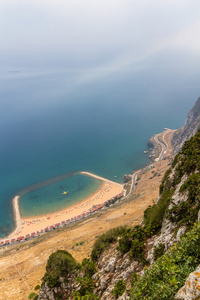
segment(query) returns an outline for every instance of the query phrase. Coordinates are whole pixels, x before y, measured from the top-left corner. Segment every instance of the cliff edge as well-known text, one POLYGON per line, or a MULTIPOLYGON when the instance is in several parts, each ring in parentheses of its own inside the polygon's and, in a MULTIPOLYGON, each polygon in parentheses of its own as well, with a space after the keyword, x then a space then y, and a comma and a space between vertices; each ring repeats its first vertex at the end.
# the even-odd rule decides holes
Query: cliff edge
POLYGON ((188 140, 197 133, 198 129, 200 129, 200 97, 199 97, 194 106, 189 112, 186 119, 185 124, 184 126, 175 133, 173 138, 172 141, 172 145, 174 149, 174 153, 178 153, 182 148, 186 140, 187 141, 188 140))

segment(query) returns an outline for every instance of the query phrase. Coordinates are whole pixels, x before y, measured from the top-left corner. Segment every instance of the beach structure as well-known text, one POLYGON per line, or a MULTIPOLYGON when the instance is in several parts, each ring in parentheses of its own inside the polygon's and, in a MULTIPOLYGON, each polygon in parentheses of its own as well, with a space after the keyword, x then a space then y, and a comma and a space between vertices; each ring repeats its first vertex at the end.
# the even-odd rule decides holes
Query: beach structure
MULTIPOLYGON (((78 215, 68 219, 46 227, 40 230, 31 233, 24 236, 20 236, 16 238, 12 238, 11 240, 3 240, 0 242, 0 246, 2 246, 24 241, 41 235, 42 234, 64 226, 71 223, 82 219, 94 213, 108 205, 112 204, 117 200, 123 196, 123 191, 115 196, 109 199, 100 204, 94 205, 89 209, 78 215)), ((30 226, 35 223, 35 220, 31 220, 33 221, 28 221, 26 225, 30 226)), ((49 217, 48 215, 47 219, 51 219, 50 215, 49 217)), ((20 230, 18 234, 21 232, 20 230)), ((26 222, 23 223, 24 225, 26 222)), ((39 221, 41 221, 40 218, 39 221)))

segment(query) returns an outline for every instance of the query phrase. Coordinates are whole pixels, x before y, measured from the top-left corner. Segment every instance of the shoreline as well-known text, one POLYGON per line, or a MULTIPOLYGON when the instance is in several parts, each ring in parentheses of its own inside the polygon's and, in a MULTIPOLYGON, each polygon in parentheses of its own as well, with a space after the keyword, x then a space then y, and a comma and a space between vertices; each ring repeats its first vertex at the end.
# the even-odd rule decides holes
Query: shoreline
MULTIPOLYGON (((21 217, 20 212, 19 205, 20 195, 15 196, 12 201, 15 223, 15 229, 6 237, 2 238, 1 244, 8 242, 8 240, 12 238, 13 242, 20 241, 20 237, 28 235, 33 235, 34 232, 40 233, 45 232, 45 228, 53 226, 62 222, 63 223, 65 219, 72 219, 76 220, 78 216, 91 212, 92 208, 106 202, 112 198, 123 192, 123 185, 107 179, 88 172, 80 172, 80 174, 87 175, 93 177, 102 181, 101 186, 93 193, 88 197, 83 199, 77 203, 70 206, 54 212, 46 214, 28 217, 21 217)), ((68 223, 65 221, 66 225, 68 223)))
POLYGON ((120 186, 122 185, 124 185, 110 180, 106 178, 96 175, 90 172, 81 171, 80 174, 89 176, 102 181, 105 182, 115 184, 120 186))
MULTIPOLYGON (((1 271, 0 278, 4 278, 1 282, 1 292, 5 299, 8 298, 8 294, 12 294, 13 289, 15 291, 10 299, 14 300, 16 294, 20 293, 27 299, 30 293, 18 274, 9 258, 11 254, 13 261, 18 269, 23 271, 22 273, 28 285, 33 289, 37 284, 41 285, 41 278, 44 276, 46 264, 51 254, 60 249, 68 251, 77 261, 81 263, 83 259, 90 256, 96 238, 111 229, 121 226, 128 226, 132 227, 138 225, 142 222, 144 210, 155 203, 159 195, 159 186, 165 173, 169 167, 170 162, 172 163, 171 156, 167 157, 171 149, 170 147, 166 154, 166 158, 159 162, 155 163, 155 167, 151 170, 147 170, 139 175, 140 180, 138 180, 130 199, 127 201, 122 200, 116 205, 111 206, 109 209, 105 209, 96 214, 91 215, 91 217, 83 219, 79 222, 64 227, 59 230, 54 230, 49 234, 41 236, 39 239, 32 239, 25 243, 19 243, 9 246, 1 247, 1 271), (7 287, 10 287, 9 292, 7 287), (12 286, 10 284, 12 280, 12 286)), ((170 142, 171 132, 165 136, 165 140, 169 147, 171 146, 170 142)))
POLYGON ((19 208, 19 204, 20 196, 18 195, 16 195, 13 199, 12 201, 13 209, 15 224, 15 228, 13 232, 5 238, 11 238, 18 232, 16 231, 20 231, 22 222, 21 221, 21 217, 19 208))
MULTIPOLYGON (((88 209, 90 207, 87 207, 89 203, 92 205, 92 208, 96 206, 102 206, 101 204, 106 202, 119 195, 120 193, 123 194, 123 185, 119 183, 115 182, 103 177, 94 174, 89 172, 82 171, 78 174, 86 175, 100 180, 105 183, 93 194, 89 197, 81 201, 62 210, 49 214, 38 216, 34 216, 26 218, 21 218, 19 210, 19 203, 20 196, 16 195, 13 199, 13 208, 15 217, 16 227, 11 234, 4 238, 4 240, 12 237, 16 234, 19 235, 19 233, 25 237, 25 234, 27 234, 27 229, 24 234, 24 227, 26 223, 29 226, 34 223, 42 222, 44 226, 55 225, 55 222, 61 221, 60 216, 65 213, 67 217, 78 220, 76 219, 78 218, 70 213, 75 209, 78 217, 81 217, 83 213, 85 217, 87 211, 82 208, 88 209), (107 196, 108 197, 99 199, 99 194, 101 194, 106 188, 110 189, 113 185, 122 190, 115 191, 115 194, 107 196), (48 220, 51 220, 51 222, 44 222, 48 220), (59 221, 58 219, 59 216, 59 221)), ((135 185, 134 178, 134 174, 136 177, 138 173, 144 169, 139 169, 136 173, 134 172, 132 176, 132 183, 133 189, 135 185)), ((176 131, 167 129, 160 133, 155 136, 160 136, 165 133, 169 131, 176 131)), ((162 158, 160 154, 158 156, 158 160, 162 160, 166 154, 166 150, 162 158)), ((60 223, 67 223, 69 220, 60 223)), ((155 140, 156 144, 160 144, 155 140)), ((145 169, 151 165, 147 165, 145 169)), ((132 191, 130 189, 129 196, 132 191)), ((155 163, 157 160, 155 158, 155 163)), ((29 234, 30 236, 30 229, 29 234)), ((124 197, 127 198, 127 196, 124 197)), ((91 211, 91 209, 88 210, 91 211)), ((30 227, 33 228, 33 226, 30 227)))

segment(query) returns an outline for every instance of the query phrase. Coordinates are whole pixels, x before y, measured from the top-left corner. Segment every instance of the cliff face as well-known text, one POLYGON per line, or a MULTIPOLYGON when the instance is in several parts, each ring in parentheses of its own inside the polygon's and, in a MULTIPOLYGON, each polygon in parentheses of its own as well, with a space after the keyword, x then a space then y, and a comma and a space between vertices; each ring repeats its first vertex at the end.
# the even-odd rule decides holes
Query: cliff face
POLYGON ((145 211, 143 223, 139 226, 115 228, 97 238, 92 251, 90 259, 85 259, 80 266, 66 251, 58 251, 50 256, 47 266, 47 271, 43 279, 42 287, 38 297, 39 300, 73 299, 122 299, 157 299, 159 294, 159 299, 174 299, 175 295, 177 299, 197 299, 192 296, 199 296, 199 285, 200 243, 200 201, 200 131, 190 141, 186 142, 181 151, 175 158, 171 167, 166 173, 160 187, 160 196, 158 202, 145 211))
POLYGON ((187 116, 185 124, 174 136, 172 140, 172 144, 174 148, 174 153, 178 153, 181 149, 185 141, 189 140, 192 136, 197 133, 197 132, 200 127, 200 99, 199 97, 194 106, 189 112, 187 116))

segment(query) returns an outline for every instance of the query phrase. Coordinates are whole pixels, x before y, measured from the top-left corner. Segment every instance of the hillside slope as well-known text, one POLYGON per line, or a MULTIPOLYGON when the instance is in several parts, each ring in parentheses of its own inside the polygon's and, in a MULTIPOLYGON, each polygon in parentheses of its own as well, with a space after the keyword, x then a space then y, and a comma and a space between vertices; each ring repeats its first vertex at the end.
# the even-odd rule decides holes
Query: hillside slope
MULTIPOLYGON (((133 227, 119 227, 111 230, 99 237, 94 244, 90 259, 84 259, 80 265, 67 253, 61 254, 65 257, 60 259, 61 252, 57 251, 49 259, 41 290, 40 289, 38 300, 75 299, 159 299, 174 299, 175 295, 184 284, 187 277, 200 264, 200 226, 197 222, 200 209, 200 131, 195 136, 185 143, 181 151, 175 158, 171 167, 166 173, 160 187, 160 196, 158 202, 145 211, 143 224, 133 227), (68 267, 73 260, 73 268, 68 267)), ((193 294, 197 295, 198 289, 193 286, 193 294)), ((178 299, 188 299, 177 295, 178 299)))

